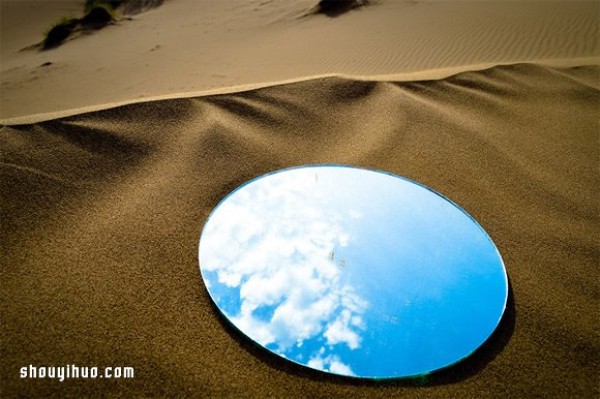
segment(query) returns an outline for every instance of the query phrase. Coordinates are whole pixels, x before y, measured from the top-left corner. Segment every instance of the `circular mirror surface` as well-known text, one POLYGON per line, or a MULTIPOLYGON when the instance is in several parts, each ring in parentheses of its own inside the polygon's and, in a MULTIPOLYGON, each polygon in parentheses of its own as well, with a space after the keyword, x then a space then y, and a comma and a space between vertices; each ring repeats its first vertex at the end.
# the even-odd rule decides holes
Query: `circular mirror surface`
POLYGON ((200 270, 210 296, 225 318, 252 341, 278 355, 303 366, 339 375, 366 378, 395 378, 422 375, 455 363, 475 351, 495 330, 505 309, 508 291, 506 271, 495 245, 477 222, 458 206, 439 194, 415 182, 387 173, 345 166, 320 165, 288 169, 262 176, 239 187, 217 205, 203 228, 199 248, 200 270))

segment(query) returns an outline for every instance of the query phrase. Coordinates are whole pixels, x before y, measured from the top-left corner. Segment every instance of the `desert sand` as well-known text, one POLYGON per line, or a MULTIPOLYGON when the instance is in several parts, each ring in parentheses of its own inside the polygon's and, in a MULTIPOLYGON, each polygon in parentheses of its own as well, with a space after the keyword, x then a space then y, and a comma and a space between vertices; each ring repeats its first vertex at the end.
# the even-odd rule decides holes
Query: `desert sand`
POLYGON ((383 0, 334 18, 323 15, 309 15, 317 0, 267 1, 167 0, 162 6, 118 23, 80 40, 74 40, 50 51, 20 51, 42 40, 42 33, 61 16, 78 15, 82 0, 54 1, 3 0, 1 32, 1 78, 0 119, 63 111, 72 110, 76 113, 110 104, 162 97, 176 97, 239 91, 245 88, 269 86, 279 83, 332 75, 383 81, 440 78, 465 70, 478 70, 501 64, 535 62, 547 65, 580 65, 598 62, 600 29, 598 5, 593 2, 509 1, 458 2, 452 1, 415 1, 383 0))
POLYGON ((599 235, 600 7, 597 2, 473 2, 380 0, 333 18, 311 13, 316 1, 208 1, 168 0, 161 6, 46 51, 27 49, 42 39, 41 32, 64 14, 80 12, 82 1, 39 2, 2 0, 0 110, 0 338, 1 397, 432 397, 568 397, 593 398, 599 395, 598 283, 599 235), (316 163, 346 164, 387 171, 423 183, 458 203, 486 229, 503 257, 512 288, 508 308, 495 334, 472 356, 454 366, 416 380, 370 382, 332 376, 295 366, 254 346, 229 327, 212 304, 199 274, 197 252, 201 229, 213 207, 237 186, 262 174, 287 167, 316 163), (20 379, 19 369, 27 365, 135 366, 135 378, 115 380, 89 379, 20 379))

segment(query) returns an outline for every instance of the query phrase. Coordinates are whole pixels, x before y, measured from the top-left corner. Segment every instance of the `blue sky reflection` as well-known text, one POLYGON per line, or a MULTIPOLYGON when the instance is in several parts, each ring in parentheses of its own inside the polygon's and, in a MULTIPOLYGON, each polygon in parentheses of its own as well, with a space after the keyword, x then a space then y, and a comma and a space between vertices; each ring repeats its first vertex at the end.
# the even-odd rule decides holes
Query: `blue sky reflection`
POLYGON ((414 183, 387 174, 360 169, 335 166, 318 166, 292 169, 262 177, 239 188, 222 201, 211 215, 202 233, 199 254, 202 273, 211 297, 229 320, 248 337, 275 353, 309 367, 342 375, 385 378, 420 374, 453 363, 471 353, 493 332, 504 309, 507 292, 506 276, 502 262, 493 244, 477 224, 462 211, 438 195, 414 183))

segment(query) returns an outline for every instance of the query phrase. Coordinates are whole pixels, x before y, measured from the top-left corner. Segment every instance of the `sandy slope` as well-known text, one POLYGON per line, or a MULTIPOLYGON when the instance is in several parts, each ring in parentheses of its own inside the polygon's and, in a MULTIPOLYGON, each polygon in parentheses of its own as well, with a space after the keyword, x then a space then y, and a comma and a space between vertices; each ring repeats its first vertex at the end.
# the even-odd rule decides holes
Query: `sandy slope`
POLYGON ((100 392, 110 396, 271 397, 480 397, 597 397, 598 347, 597 329, 600 186, 597 170, 600 94, 599 67, 558 69, 522 64, 460 74, 446 79, 418 82, 367 82, 325 78, 240 93, 141 103, 29 125, 3 127, 0 131, 0 208, 3 212, 0 234, 2 239, 0 307, 2 346, 1 363, 3 396, 94 396, 100 392), (198 237, 209 212, 228 192, 249 179, 280 168, 309 163, 342 163, 384 170, 414 179, 450 197, 476 218, 492 237, 504 258, 514 296, 501 325, 488 344, 465 362, 422 381, 369 384, 325 376, 293 366, 253 347, 222 322, 200 280, 197 257, 198 237), (135 380, 70 380, 66 382, 18 379, 18 368, 30 364, 128 365, 137 368, 135 380))
POLYGON ((494 65, 525 61, 571 60, 575 58, 600 56, 598 40, 600 7, 597 2, 507 1, 466 2, 378 0, 371 6, 333 18, 320 15, 305 16, 315 4, 316 0, 253 0, 249 1, 171 0, 158 8, 79 40, 69 42, 57 49, 44 52, 18 50, 41 40, 41 32, 61 15, 76 13, 77 1, 49 2, 43 6, 26 0, 3 0, 1 32, 1 78, 0 119, 164 95, 173 95, 254 83, 269 84, 280 81, 324 74, 379 75, 426 71, 450 67, 469 70, 480 64, 494 65))
POLYGON ((599 344, 597 330, 600 191, 598 133, 600 129, 599 4, 590 2, 421 2, 381 0, 373 6, 337 17, 304 16, 314 1, 216 1, 168 0, 164 6, 48 52, 18 51, 40 40, 39 32, 58 17, 78 10, 80 1, 33 3, 27 0, 1 0, 0 119, 0 148, 0 397, 89 397, 101 394, 114 397, 465 397, 598 397, 599 344), (383 170, 417 180, 449 197, 477 219, 495 241, 506 264, 513 296, 501 325, 487 344, 463 363, 421 380, 373 384, 335 378, 295 367, 253 347, 222 322, 201 283, 196 252, 201 229, 212 208, 235 187, 252 178, 280 168, 311 163, 341 163, 383 170), (28 365, 134 366, 137 372, 134 380, 20 380, 18 368, 28 365), (364 80, 315 76, 332 74, 361 75, 364 80), (579 65, 565 69, 541 64, 579 65))

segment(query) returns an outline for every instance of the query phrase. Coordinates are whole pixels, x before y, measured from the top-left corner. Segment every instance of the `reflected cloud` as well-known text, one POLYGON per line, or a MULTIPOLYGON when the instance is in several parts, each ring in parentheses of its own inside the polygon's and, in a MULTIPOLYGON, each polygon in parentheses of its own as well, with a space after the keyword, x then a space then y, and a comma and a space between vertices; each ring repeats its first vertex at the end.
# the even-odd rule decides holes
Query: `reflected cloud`
POLYGON ((454 363, 470 354, 487 339, 496 327, 505 308, 508 290, 506 272, 497 250, 487 235, 470 216, 446 199, 424 187, 396 176, 354 168, 318 166, 292 169, 261 177, 234 191, 213 212, 203 230, 199 252, 202 275, 211 296, 224 316, 253 341, 283 357, 311 368, 342 375, 375 378, 411 376, 427 373, 454 363))
POLYGON ((317 356, 313 357, 308 361, 307 366, 318 370, 325 371, 348 376, 357 376, 348 365, 341 362, 338 356, 334 355, 323 357, 325 351, 322 349, 317 356))
POLYGON ((228 289, 237 291, 239 303, 228 310, 231 322, 260 344, 297 361, 308 358, 321 369, 352 376, 352 370, 337 356, 326 354, 341 344, 351 351, 361 346, 361 334, 366 327, 362 316, 369 304, 357 295, 352 286, 343 280, 342 271, 345 261, 336 257, 337 252, 347 246, 352 239, 351 233, 345 230, 343 216, 354 219, 361 216, 354 210, 345 215, 334 209, 328 212, 327 199, 318 189, 318 180, 311 174, 299 174, 296 179, 283 179, 276 175, 251 190, 239 190, 220 206, 213 216, 203 235, 203 269, 216 275, 217 282, 228 289), (304 347, 310 347, 313 353, 307 353, 304 347))

